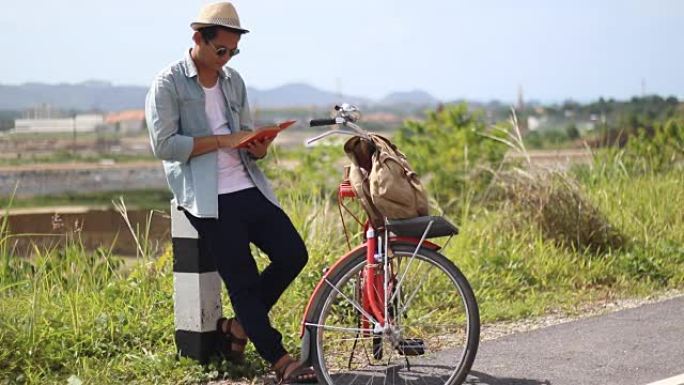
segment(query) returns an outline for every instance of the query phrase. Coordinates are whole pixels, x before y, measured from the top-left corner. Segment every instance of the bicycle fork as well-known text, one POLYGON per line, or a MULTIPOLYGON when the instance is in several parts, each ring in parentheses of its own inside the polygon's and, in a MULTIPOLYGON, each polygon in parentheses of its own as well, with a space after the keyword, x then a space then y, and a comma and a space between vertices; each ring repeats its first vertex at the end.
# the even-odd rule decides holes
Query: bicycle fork
POLYGON ((385 290, 383 269, 378 269, 380 262, 386 261, 382 253, 382 248, 373 228, 369 227, 366 233, 367 240, 366 245, 366 265, 363 272, 364 275, 362 291, 362 302, 367 311, 374 317, 377 322, 376 327, 384 327, 386 323, 385 300, 385 290))

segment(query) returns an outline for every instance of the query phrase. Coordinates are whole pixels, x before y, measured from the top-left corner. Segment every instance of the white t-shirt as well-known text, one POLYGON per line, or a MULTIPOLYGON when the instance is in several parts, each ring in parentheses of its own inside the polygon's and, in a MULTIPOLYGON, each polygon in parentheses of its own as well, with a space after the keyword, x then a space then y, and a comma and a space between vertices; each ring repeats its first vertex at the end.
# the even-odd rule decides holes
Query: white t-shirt
MULTIPOLYGON (((255 186, 247 172, 241 160, 237 149, 221 148, 218 152, 218 194, 224 194, 234 192, 250 188, 255 186)), ((203 87, 205 94, 205 111, 208 123, 214 134, 218 135, 231 133, 226 115, 226 103, 220 85, 219 81, 211 88, 207 88, 203 87)))

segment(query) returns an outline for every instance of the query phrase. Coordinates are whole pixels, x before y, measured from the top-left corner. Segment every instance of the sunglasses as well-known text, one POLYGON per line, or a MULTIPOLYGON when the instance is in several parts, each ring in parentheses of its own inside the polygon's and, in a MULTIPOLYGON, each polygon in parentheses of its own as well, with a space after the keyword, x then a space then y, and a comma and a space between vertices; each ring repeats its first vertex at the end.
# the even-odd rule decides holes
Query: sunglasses
POLYGON ((216 55, 220 57, 225 55, 227 54, 231 57, 238 55, 240 51, 238 48, 228 49, 224 47, 216 48, 212 42, 211 41, 207 41, 207 42, 215 51, 216 55))

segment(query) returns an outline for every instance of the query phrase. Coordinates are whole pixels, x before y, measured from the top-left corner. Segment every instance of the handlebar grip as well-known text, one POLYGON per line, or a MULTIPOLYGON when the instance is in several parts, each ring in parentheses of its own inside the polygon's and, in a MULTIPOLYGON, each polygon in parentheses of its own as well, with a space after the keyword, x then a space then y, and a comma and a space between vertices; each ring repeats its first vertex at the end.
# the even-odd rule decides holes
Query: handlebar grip
POLYGON ((332 125, 336 124, 336 119, 312 119, 310 122, 310 127, 321 126, 332 125))

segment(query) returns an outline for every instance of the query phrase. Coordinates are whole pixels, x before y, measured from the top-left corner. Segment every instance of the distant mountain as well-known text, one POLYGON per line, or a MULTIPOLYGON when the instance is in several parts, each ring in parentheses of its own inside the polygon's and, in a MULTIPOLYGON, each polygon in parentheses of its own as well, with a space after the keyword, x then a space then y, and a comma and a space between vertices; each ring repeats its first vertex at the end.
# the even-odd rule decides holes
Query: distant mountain
POLYGON ((147 88, 134 86, 114 86, 106 82, 90 81, 77 84, 59 84, 53 85, 38 83, 28 83, 16 86, 0 85, 0 109, 11 110, 21 110, 43 104, 48 104, 54 107, 62 109, 93 110, 113 111, 134 108, 142 108, 147 88))
POLYGON ((292 83, 268 90, 259 90, 252 88, 248 88, 249 101, 252 106, 263 108, 290 107, 300 107, 311 106, 326 107, 345 102, 356 104, 364 104, 368 103, 368 99, 360 97, 350 96, 343 96, 330 92, 318 89, 309 85, 301 83, 292 83))
MULTIPOLYGON (((0 110, 22 110, 44 104, 60 109, 113 111, 143 108, 147 87, 135 86, 117 86, 101 81, 89 81, 76 84, 58 84, 28 83, 20 85, 0 85, 0 110)), ((342 102, 346 102, 361 105, 376 104, 389 105, 396 104, 429 105, 437 103, 435 98, 423 91, 400 92, 391 94, 379 101, 361 97, 346 95, 342 96, 301 83, 293 83, 266 90, 248 88, 250 103, 253 108, 326 107, 342 102)))
POLYGON ((412 105, 433 105, 438 103, 439 101, 425 91, 417 90, 402 92, 395 92, 388 95, 379 102, 380 104, 387 105, 407 104, 412 105))

